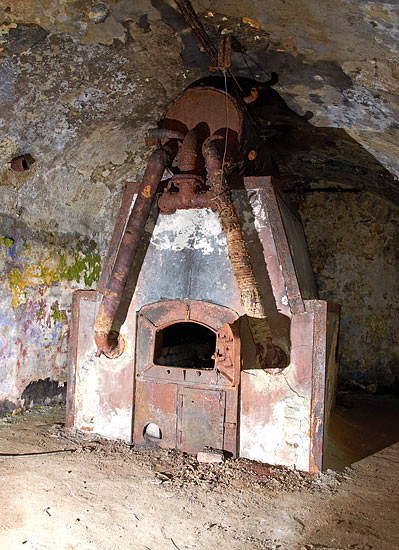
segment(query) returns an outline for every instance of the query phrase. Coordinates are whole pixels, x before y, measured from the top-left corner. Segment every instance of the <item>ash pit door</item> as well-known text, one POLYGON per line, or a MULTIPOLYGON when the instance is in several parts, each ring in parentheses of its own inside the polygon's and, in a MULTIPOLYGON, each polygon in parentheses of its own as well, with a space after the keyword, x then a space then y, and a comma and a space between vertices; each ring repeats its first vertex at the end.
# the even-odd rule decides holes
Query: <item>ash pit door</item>
POLYGON ((225 408, 225 391, 220 391, 190 388, 181 388, 178 398, 179 399, 178 438, 178 448, 188 453, 196 453, 205 446, 211 447, 217 449, 223 449, 225 408))

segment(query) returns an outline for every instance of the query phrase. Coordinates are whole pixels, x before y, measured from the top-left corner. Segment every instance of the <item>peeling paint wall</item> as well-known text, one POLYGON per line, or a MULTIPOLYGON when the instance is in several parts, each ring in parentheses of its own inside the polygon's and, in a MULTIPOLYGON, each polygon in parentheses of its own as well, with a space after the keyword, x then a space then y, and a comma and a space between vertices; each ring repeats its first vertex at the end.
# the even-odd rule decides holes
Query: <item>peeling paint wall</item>
POLYGON ((0 402, 8 400, 9 403, 3 413, 11 412, 13 405, 31 406, 35 404, 34 392, 28 392, 33 398, 22 397, 24 390, 32 382, 48 378, 64 386, 69 358, 70 295, 74 288, 95 286, 100 270, 100 257, 96 244, 77 239, 68 243, 49 238, 46 244, 33 238, 25 239, 7 236, 0 239, 0 298, 2 307, 0 313, 0 360, 1 364, 0 389, 0 402))

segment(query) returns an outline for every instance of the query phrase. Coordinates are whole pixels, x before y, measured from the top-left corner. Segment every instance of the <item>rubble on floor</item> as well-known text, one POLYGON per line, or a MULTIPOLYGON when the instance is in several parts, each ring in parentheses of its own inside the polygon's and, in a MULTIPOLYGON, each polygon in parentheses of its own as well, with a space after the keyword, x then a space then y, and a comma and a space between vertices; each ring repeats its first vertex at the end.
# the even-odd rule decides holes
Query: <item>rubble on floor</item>
POLYGON ((108 459, 118 455, 125 460, 148 468, 153 472, 153 476, 148 481, 153 484, 168 484, 176 487, 195 486, 207 487, 211 489, 219 487, 251 488, 260 491, 265 490, 290 492, 305 489, 311 492, 335 492, 342 479, 348 479, 348 470, 341 474, 329 470, 320 475, 311 474, 292 469, 260 463, 242 458, 228 458, 223 462, 199 462, 195 456, 175 450, 167 449, 162 449, 153 444, 142 446, 130 446, 123 442, 109 440, 93 434, 86 434, 74 429, 65 429, 61 424, 54 424, 47 430, 50 437, 56 438, 68 448, 75 444, 77 453, 95 453, 100 459, 108 459))

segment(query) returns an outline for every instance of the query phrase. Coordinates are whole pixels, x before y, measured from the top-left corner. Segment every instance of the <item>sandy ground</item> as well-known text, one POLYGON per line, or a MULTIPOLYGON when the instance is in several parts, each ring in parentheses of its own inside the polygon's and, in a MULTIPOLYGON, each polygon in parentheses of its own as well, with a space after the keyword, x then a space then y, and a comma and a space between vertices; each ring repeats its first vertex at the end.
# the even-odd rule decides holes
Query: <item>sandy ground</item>
POLYGON ((0 549, 70 550, 146 550, 220 549, 309 550, 317 549, 394 550, 399 549, 399 464, 398 401, 392 398, 346 397, 336 411, 331 432, 328 460, 339 472, 328 471, 320 477, 314 477, 285 469, 263 466, 244 460, 232 460, 220 465, 199 465, 195 459, 175 452, 156 449, 131 449, 127 446, 65 431, 62 426, 64 411, 61 406, 47 407, 10 419, 0 427, 0 507, 0 549), (73 452, 4 457, 5 453, 35 453, 70 448, 73 452), (343 470, 348 461, 363 458, 343 470))

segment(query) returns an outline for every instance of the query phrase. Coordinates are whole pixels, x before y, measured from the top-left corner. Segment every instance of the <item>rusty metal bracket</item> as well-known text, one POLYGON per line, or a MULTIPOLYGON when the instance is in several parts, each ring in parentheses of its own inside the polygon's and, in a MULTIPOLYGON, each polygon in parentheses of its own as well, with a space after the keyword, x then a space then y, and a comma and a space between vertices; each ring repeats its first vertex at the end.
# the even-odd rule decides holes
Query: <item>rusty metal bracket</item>
POLYGON ((210 66, 209 69, 213 72, 218 71, 216 70, 227 71, 231 66, 231 41, 229 36, 224 36, 219 46, 218 53, 217 61, 218 61, 216 66, 210 66))
POLYGON ((237 387, 240 382, 240 338, 237 326, 235 325, 225 324, 219 332, 217 336, 217 344, 215 353, 212 357, 215 362, 215 368, 219 373, 227 382, 231 387, 237 387))
POLYGON ((244 97, 243 100, 246 104, 252 103, 257 100, 259 96, 259 92, 257 87, 253 87, 252 89, 251 87, 251 92, 249 96, 244 97))
POLYGON ((158 205, 161 211, 165 214, 172 214, 179 209, 193 209, 210 207, 212 195, 207 191, 202 178, 194 174, 176 174, 169 182, 164 192, 158 201, 158 205))

